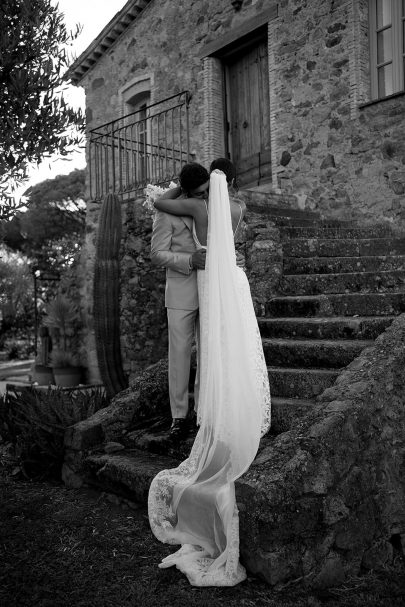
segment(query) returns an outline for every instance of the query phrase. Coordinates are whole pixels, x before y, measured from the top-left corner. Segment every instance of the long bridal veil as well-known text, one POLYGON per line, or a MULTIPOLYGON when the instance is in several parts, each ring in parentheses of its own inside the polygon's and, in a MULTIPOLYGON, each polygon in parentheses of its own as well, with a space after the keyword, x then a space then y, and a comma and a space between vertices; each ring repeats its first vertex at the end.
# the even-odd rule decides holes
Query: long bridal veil
POLYGON ((200 426, 189 457, 175 469, 162 471, 153 479, 149 493, 149 518, 153 533, 161 542, 183 545, 178 551, 163 560, 161 567, 176 566, 186 574, 191 584, 198 586, 232 586, 246 578, 246 572, 239 562, 239 525, 234 483, 248 468, 256 455, 261 435, 268 430, 270 423, 270 397, 267 372, 259 333, 251 299, 249 286, 244 272, 236 266, 236 261, 227 184, 223 172, 213 171, 210 180, 210 188, 206 269, 198 273, 200 313, 200 390, 197 417, 200 426))

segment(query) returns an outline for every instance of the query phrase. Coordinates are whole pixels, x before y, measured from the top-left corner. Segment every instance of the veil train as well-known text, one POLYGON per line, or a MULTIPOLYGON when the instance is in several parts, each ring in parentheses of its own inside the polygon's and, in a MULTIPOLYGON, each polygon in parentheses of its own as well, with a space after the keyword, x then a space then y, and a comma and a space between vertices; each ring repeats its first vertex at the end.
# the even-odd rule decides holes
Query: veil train
POLYGON ((199 306, 200 310, 200 389, 197 416, 199 429, 189 457, 175 469, 162 471, 152 480, 148 502, 150 525, 155 536, 162 542, 182 545, 180 549, 162 561, 160 567, 177 566, 188 578, 193 586, 233 586, 246 578, 246 571, 239 562, 239 523, 234 483, 250 466, 257 452, 261 435, 266 433, 270 425, 270 396, 267 371, 261 341, 246 275, 236 264, 236 260, 228 191, 225 176, 221 171, 214 171, 210 178, 206 271, 198 271, 199 306))

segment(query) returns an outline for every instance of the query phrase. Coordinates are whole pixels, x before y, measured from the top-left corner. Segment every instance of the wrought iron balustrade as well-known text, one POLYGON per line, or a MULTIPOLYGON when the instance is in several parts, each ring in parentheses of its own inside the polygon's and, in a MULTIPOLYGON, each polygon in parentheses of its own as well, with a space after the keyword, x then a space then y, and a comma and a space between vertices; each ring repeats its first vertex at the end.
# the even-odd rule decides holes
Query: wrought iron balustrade
POLYGON ((121 118, 100 126, 90 131, 89 152, 90 182, 90 193, 93 200, 100 200, 109 192, 120 194, 123 198, 140 194, 148 183, 159 185, 167 184, 179 174, 182 165, 190 160, 189 139, 189 107, 191 96, 187 90, 157 103, 153 104, 121 118))

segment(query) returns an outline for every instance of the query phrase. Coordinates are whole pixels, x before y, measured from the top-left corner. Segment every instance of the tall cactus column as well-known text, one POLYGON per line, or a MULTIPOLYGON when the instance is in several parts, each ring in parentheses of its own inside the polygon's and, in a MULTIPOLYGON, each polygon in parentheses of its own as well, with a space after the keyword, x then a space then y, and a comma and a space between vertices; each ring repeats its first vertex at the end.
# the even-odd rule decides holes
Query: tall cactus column
POLYGON ((101 207, 97 239, 94 278, 94 321, 97 357, 101 378, 106 388, 108 396, 113 396, 127 387, 128 382, 123 370, 120 341, 120 315, 119 300, 120 278, 120 265, 119 256, 122 226, 121 219, 121 205, 117 195, 109 194, 105 197, 101 207))

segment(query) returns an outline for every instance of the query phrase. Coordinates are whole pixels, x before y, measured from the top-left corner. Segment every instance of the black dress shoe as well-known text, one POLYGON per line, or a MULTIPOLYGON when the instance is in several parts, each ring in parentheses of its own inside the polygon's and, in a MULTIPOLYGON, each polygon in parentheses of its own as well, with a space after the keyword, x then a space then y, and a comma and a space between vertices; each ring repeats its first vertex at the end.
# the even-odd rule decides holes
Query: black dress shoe
POLYGON ((177 442, 182 440, 186 438, 188 434, 189 430, 188 420, 184 418, 174 418, 171 425, 169 432, 169 436, 172 440, 177 442))

